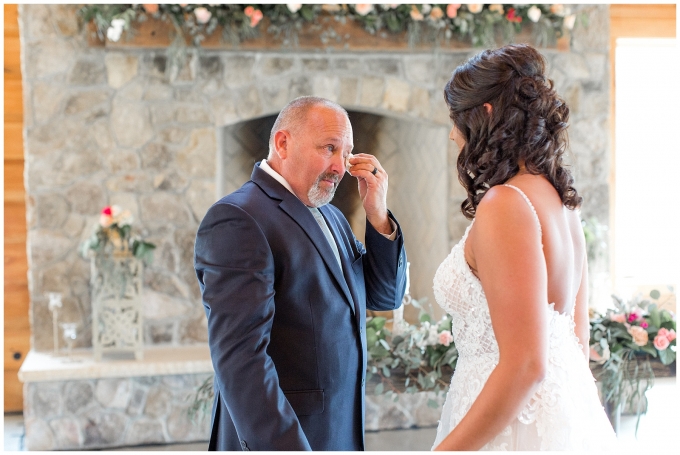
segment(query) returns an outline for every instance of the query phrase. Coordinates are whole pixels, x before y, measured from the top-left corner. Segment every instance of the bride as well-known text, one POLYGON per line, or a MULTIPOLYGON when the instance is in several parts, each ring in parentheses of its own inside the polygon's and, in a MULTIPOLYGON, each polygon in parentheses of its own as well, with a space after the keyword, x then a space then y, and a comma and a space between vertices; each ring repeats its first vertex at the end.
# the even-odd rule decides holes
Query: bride
POLYGON ((587 264, 585 242, 577 209, 583 200, 573 186, 573 177, 563 164, 569 108, 552 88, 552 82, 545 77, 545 58, 529 45, 512 45, 482 52, 455 70, 444 91, 453 126, 449 136, 459 147, 458 167, 459 179, 469 195, 462 205, 462 213, 472 221, 463 237, 440 266, 433 280, 437 303, 453 316, 452 330, 459 357, 439 425, 433 450, 588 450, 612 448, 616 438, 598 398, 595 382, 588 366, 589 328, 587 301, 587 264))

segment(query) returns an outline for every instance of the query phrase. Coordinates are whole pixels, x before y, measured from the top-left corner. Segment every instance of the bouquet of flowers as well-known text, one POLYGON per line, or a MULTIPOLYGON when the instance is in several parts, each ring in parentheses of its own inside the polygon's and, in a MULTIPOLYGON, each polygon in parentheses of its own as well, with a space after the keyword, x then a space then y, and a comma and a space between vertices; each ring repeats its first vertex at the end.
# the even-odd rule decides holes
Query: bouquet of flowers
POLYGON ((665 309, 660 309, 656 302, 661 294, 655 290, 649 294, 650 299, 637 297, 627 302, 614 295, 615 308, 607 311, 606 315, 594 313, 590 321, 590 344, 591 360, 601 364, 602 369, 597 378, 601 383, 603 399, 615 409, 622 404, 626 408, 637 408, 638 423, 646 399, 644 393, 653 385, 654 375, 649 362, 649 358, 658 358, 662 364, 668 365, 676 361, 676 321, 673 313, 665 309))
MULTIPOLYGON (((378 395, 384 392, 397 402, 399 393, 391 374, 392 370, 403 370, 406 378, 403 385, 407 393, 414 393, 418 391, 433 391, 437 393, 449 387, 445 377, 449 376, 455 367, 458 357, 458 352, 454 344, 451 329, 451 316, 447 314, 439 322, 433 322, 431 314, 423 310, 421 304, 413 298, 410 304, 420 309, 420 325, 412 325, 402 320, 394 324, 391 331, 386 326, 387 320, 383 317, 367 318, 366 331, 368 354, 367 382, 375 375, 381 379, 374 392, 378 395)), ((429 400, 427 405, 435 408, 439 405, 433 400, 429 400)))
POLYGON ((137 258, 145 260, 147 262, 151 262, 155 245, 145 241, 138 236, 132 234, 132 226, 133 218, 129 210, 122 210, 118 205, 113 205, 102 208, 98 225, 96 225, 91 237, 81 245, 81 253, 86 258, 91 250, 96 254, 117 254, 126 255, 130 254, 137 258))

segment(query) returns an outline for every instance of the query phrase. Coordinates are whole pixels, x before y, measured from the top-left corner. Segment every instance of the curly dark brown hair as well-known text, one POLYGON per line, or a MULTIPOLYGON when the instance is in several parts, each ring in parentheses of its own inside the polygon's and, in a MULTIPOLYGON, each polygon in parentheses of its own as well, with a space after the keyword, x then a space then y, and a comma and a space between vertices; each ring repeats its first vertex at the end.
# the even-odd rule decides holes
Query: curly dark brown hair
POLYGON ((567 133, 569 108, 553 89, 553 82, 545 76, 545 58, 530 45, 507 45, 495 50, 486 50, 474 56, 454 71, 444 90, 444 97, 449 109, 451 119, 466 141, 457 160, 459 180, 469 195, 460 207, 467 219, 474 218, 477 207, 484 195, 491 187, 504 183, 519 172, 519 162, 523 160, 529 173, 546 177, 558 192, 563 204, 571 210, 580 207, 582 200, 573 186, 574 179, 562 161, 568 142, 567 133), (491 114, 487 113, 484 103, 492 105, 491 114))

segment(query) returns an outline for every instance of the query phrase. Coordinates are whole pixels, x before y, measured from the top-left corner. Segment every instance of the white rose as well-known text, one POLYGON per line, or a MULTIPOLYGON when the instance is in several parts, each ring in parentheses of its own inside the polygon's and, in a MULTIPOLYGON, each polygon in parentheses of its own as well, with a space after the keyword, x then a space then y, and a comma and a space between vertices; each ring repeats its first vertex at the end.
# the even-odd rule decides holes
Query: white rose
POLYGON ((532 6, 527 12, 527 14, 530 20, 535 23, 540 19, 542 13, 540 9, 536 6, 532 6))
POLYGON ((576 15, 570 15, 566 17, 565 16, 563 23, 564 27, 570 30, 572 30, 575 24, 576 15))
POLYGON ((427 4, 423 4, 421 8, 421 10, 422 14, 426 15, 430 12, 432 8, 431 5, 427 4))
POLYGON ((291 13, 295 13, 302 8, 302 4, 287 4, 287 6, 289 10, 291 13))
POLYGON ((123 29, 125 25, 125 19, 114 19, 111 22, 111 26, 107 30, 107 38, 111 41, 116 42, 120 39, 123 29))

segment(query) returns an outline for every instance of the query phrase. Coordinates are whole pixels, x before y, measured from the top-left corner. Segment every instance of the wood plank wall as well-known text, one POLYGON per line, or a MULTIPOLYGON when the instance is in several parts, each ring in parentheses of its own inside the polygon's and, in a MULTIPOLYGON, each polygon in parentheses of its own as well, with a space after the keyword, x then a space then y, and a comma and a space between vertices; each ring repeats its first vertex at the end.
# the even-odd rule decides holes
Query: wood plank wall
MULTIPOLYGON (((651 4, 647 5, 631 4, 611 4, 610 9, 610 127, 611 151, 609 186, 610 203, 609 220, 610 270, 612 278, 616 276, 615 263, 615 255, 616 247, 614 243, 615 235, 615 206, 616 177, 615 173, 616 153, 615 133, 616 129, 615 104, 616 83, 615 74, 616 63, 615 58, 616 42, 617 38, 676 38, 677 16, 676 4, 651 4)), ((612 279, 612 284, 616 280, 612 279)))
POLYGON ((23 121, 22 85, 20 59, 20 48, 17 5, 5 5, 4 6, 4 201, 4 380, 4 412, 23 410, 23 399, 22 386, 17 377, 17 372, 30 348, 29 303, 27 272, 25 191, 23 178, 24 162, 22 129, 23 121))

